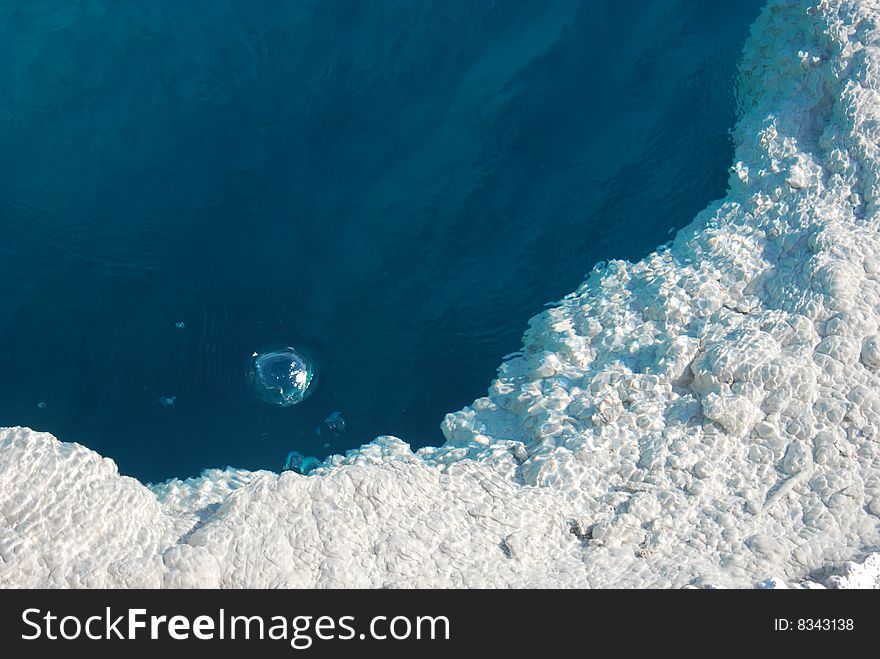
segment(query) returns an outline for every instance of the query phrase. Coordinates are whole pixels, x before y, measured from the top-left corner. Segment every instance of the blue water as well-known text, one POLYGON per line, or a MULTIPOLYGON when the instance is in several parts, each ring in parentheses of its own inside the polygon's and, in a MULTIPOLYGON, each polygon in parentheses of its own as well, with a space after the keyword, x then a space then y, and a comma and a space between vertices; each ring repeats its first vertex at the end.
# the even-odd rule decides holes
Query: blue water
POLYGON ((318 457, 357 446, 379 434, 395 434, 418 446, 442 442, 441 417, 484 394, 503 355, 518 348, 528 317, 575 288, 597 260, 642 257, 724 191, 732 152, 728 131, 735 121, 733 90, 738 54, 762 1, 664 0, 625 3, 614 0, 423 1, 85 0, 78 2, 0 0, 0 425, 27 425, 87 445, 116 460, 122 472, 148 480, 191 475, 210 465, 280 469, 291 450, 318 457), (312 357, 318 375, 312 395, 291 408, 272 407, 248 391, 247 369, 254 351, 292 345, 312 357), (323 420, 335 411, 345 420, 334 432, 323 420))

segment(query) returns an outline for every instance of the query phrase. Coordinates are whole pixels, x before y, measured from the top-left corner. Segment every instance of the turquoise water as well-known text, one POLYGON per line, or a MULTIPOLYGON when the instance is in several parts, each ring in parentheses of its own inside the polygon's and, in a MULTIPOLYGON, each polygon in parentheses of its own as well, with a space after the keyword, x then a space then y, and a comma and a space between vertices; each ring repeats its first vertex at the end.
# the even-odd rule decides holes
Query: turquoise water
POLYGON ((663 1, 618 3, 610 0, 245 2, 239 0, 31 2, 0 2, 0 302, 0 425, 27 425, 87 445, 116 460, 123 472, 148 480, 191 475, 208 466, 281 469, 290 451, 319 457, 360 445, 378 434, 397 434, 416 446, 443 442, 438 426, 444 414, 483 395, 503 355, 517 349, 528 318, 573 289, 598 260, 642 257, 724 192, 732 153, 728 131, 735 121, 733 90, 738 53, 762 2, 663 1), (316 375, 311 395, 289 408, 265 403, 247 383, 251 355, 278 346, 294 346, 313 361, 316 375))

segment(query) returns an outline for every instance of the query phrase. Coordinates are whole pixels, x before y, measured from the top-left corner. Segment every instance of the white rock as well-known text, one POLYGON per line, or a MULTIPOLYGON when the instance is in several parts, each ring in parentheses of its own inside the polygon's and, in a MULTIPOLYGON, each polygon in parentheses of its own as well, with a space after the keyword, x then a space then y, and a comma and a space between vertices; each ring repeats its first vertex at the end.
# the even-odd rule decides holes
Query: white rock
POLYGON ((754 25, 742 58, 734 172, 727 197, 706 209, 663 250, 636 264, 612 260, 557 305, 532 319, 521 351, 503 364, 487 396, 443 420, 446 445, 412 452, 402 440, 385 437, 324 463, 313 475, 208 471, 199 478, 145 487, 90 450, 24 428, 0 430, 0 586, 99 587, 483 586, 678 587, 697 583, 730 586, 819 585, 806 577, 837 564, 824 586, 877 588, 880 559, 863 551, 879 545, 880 450, 875 435, 880 423, 880 285, 876 255, 880 252, 880 29, 880 6, 857 0, 824 0, 807 11, 801 2, 772 0, 754 25))

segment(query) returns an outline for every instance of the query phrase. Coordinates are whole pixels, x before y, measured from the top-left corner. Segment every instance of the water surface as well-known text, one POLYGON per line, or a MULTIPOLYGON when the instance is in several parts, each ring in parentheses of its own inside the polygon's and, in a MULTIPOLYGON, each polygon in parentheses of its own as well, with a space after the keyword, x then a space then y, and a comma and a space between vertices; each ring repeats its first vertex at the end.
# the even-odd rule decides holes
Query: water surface
POLYGON ((321 456, 356 446, 380 434, 395 434, 418 446, 442 442, 440 419, 484 393, 503 355, 518 348, 527 319, 577 286, 598 259, 642 257, 724 191, 732 152, 727 132, 734 122, 733 86, 739 51, 762 2, 569 0, 374 2, 341 0, 286 3, 248 0, 31 2, 0 2, 0 315, 0 425, 26 425, 93 448, 117 461, 122 472, 150 480, 191 475, 210 465, 279 469, 290 450, 321 456), (293 408, 273 408, 248 393, 245 375, 252 352, 274 345, 294 345, 314 357, 319 379, 314 394, 293 408), (322 421, 335 411, 345 417, 345 432, 332 434, 322 421))

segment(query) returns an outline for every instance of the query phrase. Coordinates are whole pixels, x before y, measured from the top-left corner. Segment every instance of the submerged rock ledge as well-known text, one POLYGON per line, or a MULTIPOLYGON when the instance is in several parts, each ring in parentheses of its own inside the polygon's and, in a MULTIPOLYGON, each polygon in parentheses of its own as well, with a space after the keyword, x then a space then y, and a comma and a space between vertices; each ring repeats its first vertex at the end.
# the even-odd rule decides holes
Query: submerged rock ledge
POLYGON ((113 462, 82 446, 19 427, 0 431, 0 587, 373 587, 514 586, 585 587, 778 586, 788 582, 836 586, 876 586, 880 569, 876 556, 852 565, 880 545, 880 54, 880 4, 852 0, 809 3, 777 0, 765 7, 745 47, 739 86, 741 109, 728 196, 703 211, 671 244, 636 264, 616 261, 594 271, 578 290, 531 321, 521 354, 502 365, 488 395, 444 420, 445 446, 412 452, 401 440, 385 437, 325 463, 313 476, 213 469, 194 479, 149 486, 119 474, 113 462))

